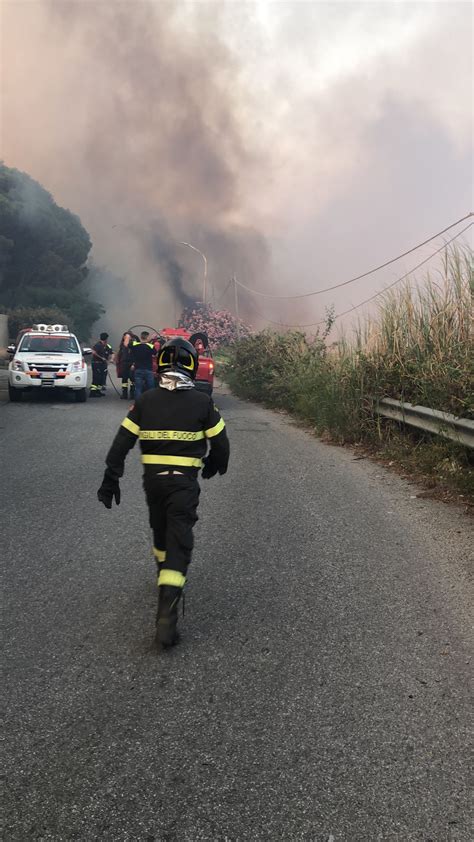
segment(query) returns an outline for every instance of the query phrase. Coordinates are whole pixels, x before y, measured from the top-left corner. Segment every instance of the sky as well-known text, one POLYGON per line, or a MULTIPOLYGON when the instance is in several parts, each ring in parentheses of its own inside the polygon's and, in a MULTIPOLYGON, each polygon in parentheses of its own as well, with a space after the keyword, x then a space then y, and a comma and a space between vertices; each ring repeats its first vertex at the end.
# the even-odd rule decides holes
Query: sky
MULTIPOLYGON (((173 323, 187 300, 202 297, 203 261, 180 241, 191 242, 208 256, 209 293, 218 305, 233 307, 232 274, 250 287, 282 295, 317 290, 360 273, 406 250, 472 210, 472 9, 470 3, 392 2, 166 2, 108 0, 4 0, 1 7, 2 47, 1 156, 6 164, 28 172, 51 192, 58 203, 78 213, 93 239, 93 263, 104 268, 97 293, 108 307, 107 326, 119 329, 129 323, 173 323)), ((332 304, 338 312, 356 305, 410 269, 443 243, 441 239, 388 269, 338 291, 291 304, 239 293, 241 312, 254 324, 264 326, 266 319, 288 323, 316 322, 332 304)))

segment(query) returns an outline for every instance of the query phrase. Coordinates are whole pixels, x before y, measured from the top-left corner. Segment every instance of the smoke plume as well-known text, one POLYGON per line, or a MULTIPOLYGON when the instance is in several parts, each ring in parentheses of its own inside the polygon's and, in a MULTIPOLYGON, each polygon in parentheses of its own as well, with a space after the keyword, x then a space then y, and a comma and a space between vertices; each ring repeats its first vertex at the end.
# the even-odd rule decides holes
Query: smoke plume
MULTIPOLYGON (((373 4, 178 2, 89 2, 46 0, 27 4, 9 1, 3 3, 3 118, 2 153, 6 164, 26 170, 50 190, 56 200, 80 215, 94 242, 95 277, 108 310, 108 326, 118 331, 132 323, 175 321, 183 305, 203 297, 203 262, 198 254, 180 244, 189 241, 208 257, 210 296, 214 302, 230 305, 233 301, 228 285, 233 273, 246 285, 279 293, 307 291, 361 272, 439 229, 469 209, 470 125, 468 109, 471 62, 468 4, 373 4)), ((242 313, 261 325, 265 319, 307 321, 324 314, 324 307, 334 301, 337 310, 356 303, 408 267, 404 265, 341 293, 305 301, 304 307, 258 299, 241 292, 242 313)))

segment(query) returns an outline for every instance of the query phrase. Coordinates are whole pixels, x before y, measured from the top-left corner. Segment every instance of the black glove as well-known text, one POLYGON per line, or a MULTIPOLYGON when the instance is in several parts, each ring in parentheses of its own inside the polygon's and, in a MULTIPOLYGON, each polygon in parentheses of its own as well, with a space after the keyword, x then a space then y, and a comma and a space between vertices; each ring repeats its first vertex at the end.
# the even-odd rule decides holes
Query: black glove
POLYGON ((210 453, 208 456, 204 458, 203 463, 204 463, 202 471, 202 478, 205 479, 212 478, 216 474, 218 470, 214 463, 214 462, 210 453))
POLYGON ((113 479, 105 475, 102 484, 97 493, 98 500, 104 504, 107 509, 111 509, 112 505, 112 501, 115 497, 116 506, 120 504, 121 494, 118 479, 113 479))

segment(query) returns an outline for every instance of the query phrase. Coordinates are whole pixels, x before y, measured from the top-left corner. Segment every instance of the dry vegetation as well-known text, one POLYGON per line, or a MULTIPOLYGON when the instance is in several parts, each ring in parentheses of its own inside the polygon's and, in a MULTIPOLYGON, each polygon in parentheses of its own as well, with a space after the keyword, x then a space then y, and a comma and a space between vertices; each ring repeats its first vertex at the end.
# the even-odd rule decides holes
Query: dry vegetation
POLYGON ((446 250, 438 272, 419 283, 409 282, 381 297, 377 313, 358 325, 351 340, 344 336, 330 346, 324 333, 310 340, 301 332, 281 333, 266 331, 247 338, 233 347, 226 371, 227 380, 238 395, 286 410, 312 426, 319 433, 339 443, 363 443, 369 448, 397 459, 411 472, 420 472, 431 485, 455 489, 466 494, 474 493, 474 482, 469 453, 463 448, 426 435, 399 430, 395 423, 380 421, 374 410, 376 401, 384 396, 473 418, 474 374, 472 347, 472 256, 470 251, 451 248, 446 250))

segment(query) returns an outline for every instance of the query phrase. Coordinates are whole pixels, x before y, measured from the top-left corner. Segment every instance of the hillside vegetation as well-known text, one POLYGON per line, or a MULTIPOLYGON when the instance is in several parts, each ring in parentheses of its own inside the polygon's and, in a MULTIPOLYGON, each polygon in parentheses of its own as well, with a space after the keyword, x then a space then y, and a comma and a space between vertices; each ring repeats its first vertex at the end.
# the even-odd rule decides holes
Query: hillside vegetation
POLYGON ((411 282, 382 296, 377 313, 358 325, 351 340, 344 336, 331 344, 325 334, 310 339, 301 332, 278 333, 265 331, 238 342, 231 349, 225 375, 236 394, 289 412, 312 426, 319 434, 339 443, 362 444, 394 458, 409 470, 419 467, 431 484, 448 485, 463 491, 472 491, 473 478, 467 451, 451 443, 406 431, 402 435, 396 423, 382 421, 375 413, 376 400, 389 397, 473 418, 474 375, 471 331, 472 307, 472 254, 452 247, 445 254, 436 276, 427 276, 421 284, 411 282))

